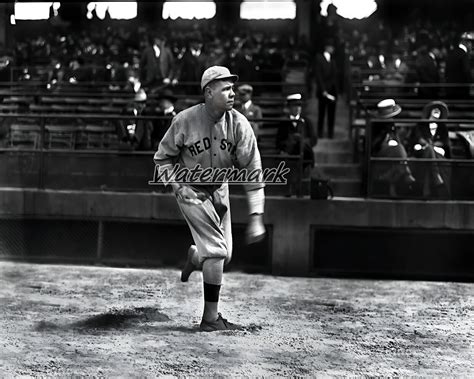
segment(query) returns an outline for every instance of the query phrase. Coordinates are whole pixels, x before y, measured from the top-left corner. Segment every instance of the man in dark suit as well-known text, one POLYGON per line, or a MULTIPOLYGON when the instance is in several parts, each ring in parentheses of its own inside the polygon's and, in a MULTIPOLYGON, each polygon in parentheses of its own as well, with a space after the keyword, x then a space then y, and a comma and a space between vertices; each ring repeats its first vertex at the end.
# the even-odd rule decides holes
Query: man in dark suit
MULTIPOLYGON (((253 87, 248 84, 242 84, 237 88, 237 92, 236 105, 234 108, 244 115, 247 119, 260 119, 263 117, 261 108, 253 103, 252 98, 253 91, 253 87)), ((260 129, 261 122, 249 121, 251 125, 258 142, 259 129, 260 129)))
POLYGON ((126 105, 120 114, 127 117, 117 120, 117 132, 120 143, 119 148, 126 150, 150 150, 152 146, 151 143, 151 136, 152 126, 149 120, 136 119, 135 117, 147 114, 146 105, 147 96, 144 90, 142 89, 135 94, 133 103, 126 105))
MULTIPOLYGON (((186 49, 182 57, 179 61, 179 72, 178 77, 181 82, 199 82, 201 78, 202 73, 207 67, 206 65, 208 57, 203 51, 203 45, 201 37, 196 32, 190 36, 189 45, 186 49)), ((199 88, 194 85, 185 86, 185 94, 199 94, 199 88)))
MULTIPOLYGON (((423 33, 419 37, 421 44, 415 64, 417 76, 417 81, 421 84, 427 84, 440 83, 440 74, 438 60, 440 53, 438 49, 434 47, 432 42, 427 34, 423 33)), ((420 87, 418 91, 419 97, 426 99, 437 99, 439 96, 439 88, 435 87, 420 87)))
MULTIPOLYGON (((446 83, 465 84, 472 82, 471 74, 471 70, 469 56, 474 38, 474 32, 465 33, 461 36, 459 45, 454 47, 449 52, 446 61, 446 83)), ((449 98, 453 98, 462 99, 469 98, 469 86, 453 88, 447 88, 447 94, 449 98)))
POLYGON ((301 148, 301 142, 303 146, 303 155, 307 166, 314 166, 314 155, 313 148, 316 144, 317 138, 314 132, 312 124, 310 120, 302 115, 302 106, 303 102, 301 94, 297 93, 287 96, 288 111, 287 120, 281 122, 277 134, 277 142, 276 140, 277 149, 282 153, 294 155, 300 154, 301 148))
POLYGON ((140 60, 141 80, 142 83, 145 88, 156 89, 176 81, 174 77, 175 67, 174 58, 170 49, 165 45, 163 37, 155 36, 150 45, 143 52, 140 60))
MULTIPOLYGON (((281 121, 277 133, 276 142, 276 146, 280 154, 299 155, 302 150, 303 156, 303 177, 308 177, 310 174, 315 162, 313 148, 316 144, 317 138, 314 132, 312 124, 310 120, 302 115, 302 108, 303 102, 301 93, 297 93, 286 96, 288 112, 286 120, 281 121)), ((300 177, 298 168, 290 165, 290 174, 288 178, 287 196, 291 196, 297 188, 300 177)))
POLYGON ((324 132, 324 123, 326 112, 327 114, 328 138, 333 138, 334 134, 335 113, 337 98, 337 74, 336 63, 334 57, 334 44, 331 40, 327 40, 325 44, 323 53, 316 55, 316 65, 315 69, 317 90, 317 96, 319 101, 318 118, 318 137, 322 139, 324 132))
POLYGON ((153 115, 163 117, 153 121, 153 129, 151 134, 151 138, 153 149, 157 149, 160 142, 170 126, 173 118, 177 113, 174 106, 177 100, 173 93, 170 89, 165 89, 164 91, 160 92, 157 98, 158 102, 158 107, 154 109, 153 115))

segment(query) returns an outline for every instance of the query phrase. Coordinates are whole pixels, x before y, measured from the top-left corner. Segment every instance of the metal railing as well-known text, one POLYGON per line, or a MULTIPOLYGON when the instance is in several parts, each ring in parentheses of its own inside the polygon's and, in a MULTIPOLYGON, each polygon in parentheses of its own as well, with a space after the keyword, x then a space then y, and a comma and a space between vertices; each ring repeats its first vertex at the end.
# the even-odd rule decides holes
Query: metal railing
MULTIPOLYGON (((372 119, 368 118, 367 121, 365 137, 365 160, 364 165, 365 172, 364 179, 366 191, 366 196, 369 198, 377 197, 392 198, 412 198, 431 199, 444 198, 460 200, 461 199, 474 199, 474 161, 474 157, 460 158, 435 158, 399 157, 395 158, 391 157, 377 157, 373 156, 372 142, 373 130, 373 124, 381 125, 386 124, 393 124, 395 129, 402 128, 412 129, 423 123, 433 122, 433 120, 425 119, 372 119), (424 174, 435 165, 442 167, 448 167, 451 171, 447 178, 449 191, 443 195, 439 195, 418 190, 408 189, 398 194, 388 193, 384 191, 378 192, 374 190, 374 184, 376 180, 373 174, 374 168, 378 165, 387 168, 397 165, 401 167, 408 167, 412 169, 416 169, 424 174)), ((463 131, 474 131, 474 120, 458 119, 446 119, 442 120, 436 120, 436 124, 445 124, 446 128, 452 132, 463 131)))
MULTIPOLYGON (((48 148, 46 143, 48 130, 46 125, 49 120, 80 120, 108 121, 112 122, 122 120, 139 121, 170 120, 165 116, 143 116, 88 114, 16 114, 12 113, 1 115, 2 122, 9 120, 13 121, 19 118, 37 120, 39 140, 35 148, 15 147, 5 147, 0 149, 2 157, 0 164, 0 185, 14 187, 76 189, 86 189, 99 190, 110 189, 128 191, 145 191, 155 190, 148 185, 148 181, 153 179, 154 168, 153 157, 154 150, 146 151, 132 151, 115 148, 104 149, 48 148)), ((281 154, 277 151, 271 152, 261 152, 263 166, 279 161, 292 162, 296 169, 296 196, 303 196, 303 148, 299 155, 281 154)), ((280 118, 264 118, 260 119, 248 119, 252 121, 275 124, 289 120, 280 118)), ((78 126, 77 132, 84 131, 78 126)))

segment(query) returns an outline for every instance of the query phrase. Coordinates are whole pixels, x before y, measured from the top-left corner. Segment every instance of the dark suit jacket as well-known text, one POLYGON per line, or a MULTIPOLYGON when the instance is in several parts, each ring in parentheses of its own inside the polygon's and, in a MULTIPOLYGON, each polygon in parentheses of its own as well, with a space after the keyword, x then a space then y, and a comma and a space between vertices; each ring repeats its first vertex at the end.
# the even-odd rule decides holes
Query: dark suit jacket
POLYGON ((200 82, 202 74, 206 68, 206 62, 208 58, 206 54, 201 53, 198 57, 193 56, 190 50, 188 48, 179 62, 179 74, 177 75, 181 81, 189 81, 200 82))
POLYGON ((311 122, 308 118, 301 116, 299 120, 290 120, 289 115, 287 120, 281 122, 277 133, 276 143, 278 151, 283 151, 289 154, 299 154, 300 150, 300 138, 298 135, 302 130, 304 134, 303 149, 304 159, 314 163, 314 155, 312 149, 318 141, 311 122))
POLYGON ((165 78, 173 79, 175 67, 174 58, 170 49, 163 45, 159 47, 160 49, 160 56, 156 58, 153 46, 149 46, 143 51, 140 62, 141 80, 145 85, 155 80, 161 80, 165 78))
POLYGON ((333 96, 337 96, 337 70, 336 66, 335 57, 332 53, 330 62, 327 61, 322 53, 316 56, 315 77, 316 75, 317 93, 318 97, 321 97, 324 91, 326 91, 333 96))
MULTIPOLYGON (((127 107, 120 113, 123 115, 130 116, 130 119, 119 119, 117 125, 117 131, 118 137, 121 142, 121 148, 135 150, 151 150, 152 146, 151 141, 151 136, 152 126, 150 121, 146 120, 135 120, 134 118, 133 107, 127 107), (130 124, 135 124, 135 132, 132 136, 128 131, 127 126, 130 124)), ((140 115, 146 115, 146 111, 144 109, 140 115)))
POLYGON ((451 83, 467 83, 471 82, 471 77, 469 55, 465 51, 458 47, 454 47, 456 48, 450 50, 447 56, 446 61, 446 82, 451 83))
POLYGON ((421 83, 440 83, 440 75, 437 62, 427 53, 423 53, 418 56, 415 63, 418 80, 421 83))
MULTIPOLYGON (((243 104, 239 104, 235 109, 241 113, 247 118, 262 118, 263 116, 261 108, 257 105, 256 105, 252 102, 248 109, 244 108, 243 104)), ((261 124, 261 122, 251 121, 249 121, 252 128, 256 137, 258 138, 259 131, 261 124)))

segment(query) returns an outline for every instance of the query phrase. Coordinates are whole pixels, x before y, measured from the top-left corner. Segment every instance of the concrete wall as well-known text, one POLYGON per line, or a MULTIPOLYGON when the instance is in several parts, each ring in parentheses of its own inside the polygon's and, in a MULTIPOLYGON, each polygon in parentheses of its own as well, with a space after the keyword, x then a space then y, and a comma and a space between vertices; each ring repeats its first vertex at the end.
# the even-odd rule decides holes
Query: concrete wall
MULTIPOLYGON (((271 273, 279 275, 289 275, 306 276, 314 272, 313 259, 315 255, 314 230, 320 228, 330 228, 353 227, 368 231, 372 228, 389 228, 415 230, 425 230, 453 232, 462 231, 474 236, 474 202, 437 202, 342 199, 331 201, 274 197, 267 197, 266 204, 265 222, 271 229, 271 273)), ((0 191, 0 217, 4 219, 23 217, 47 218, 56 217, 67 219, 91 219, 157 221, 171 224, 183 221, 172 195, 157 193, 132 193, 13 189, 5 188, 0 191)), ((247 221, 247 204, 245 196, 232 196, 231 203, 233 223, 244 225, 247 221)), ((463 262, 464 255, 459 257, 458 266, 473 261, 463 262)))

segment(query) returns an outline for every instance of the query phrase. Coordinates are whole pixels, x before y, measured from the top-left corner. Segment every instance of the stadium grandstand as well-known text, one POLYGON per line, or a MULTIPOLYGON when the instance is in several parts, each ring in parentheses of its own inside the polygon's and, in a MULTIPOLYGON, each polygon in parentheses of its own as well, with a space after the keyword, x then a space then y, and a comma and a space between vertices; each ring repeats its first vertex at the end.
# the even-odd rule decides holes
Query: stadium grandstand
MULTIPOLYGON (((474 9, 471 1, 403 0, 355 1, 215 1, 193 2, 12 2, 0 4, 0 188, 0 259, 141 266, 179 266, 192 239, 168 189, 153 181, 154 169, 153 156, 174 115, 204 100, 199 85, 203 70, 214 65, 224 66, 239 75, 239 84, 251 88, 252 102, 261 108, 261 117, 246 116, 258 129, 257 140, 264 168, 276 167, 283 161, 290 171, 286 185, 266 185, 265 223, 269 232, 264 241, 245 247, 246 199, 240 186, 230 188, 235 238, 235 257, 230 268, 286 275, 315 276, 324 275, 459 279, 474 278, 474 39, 474 9), (302 126, 289 116, 292 99, 301 99, 301 116, 307 119, 315 139, 310 144, 314 160, 309 159, 301 144, 295 151, 278 143, 283 125, 302 126)), ((302 128, 295 138, 306 139, 302 128)))

